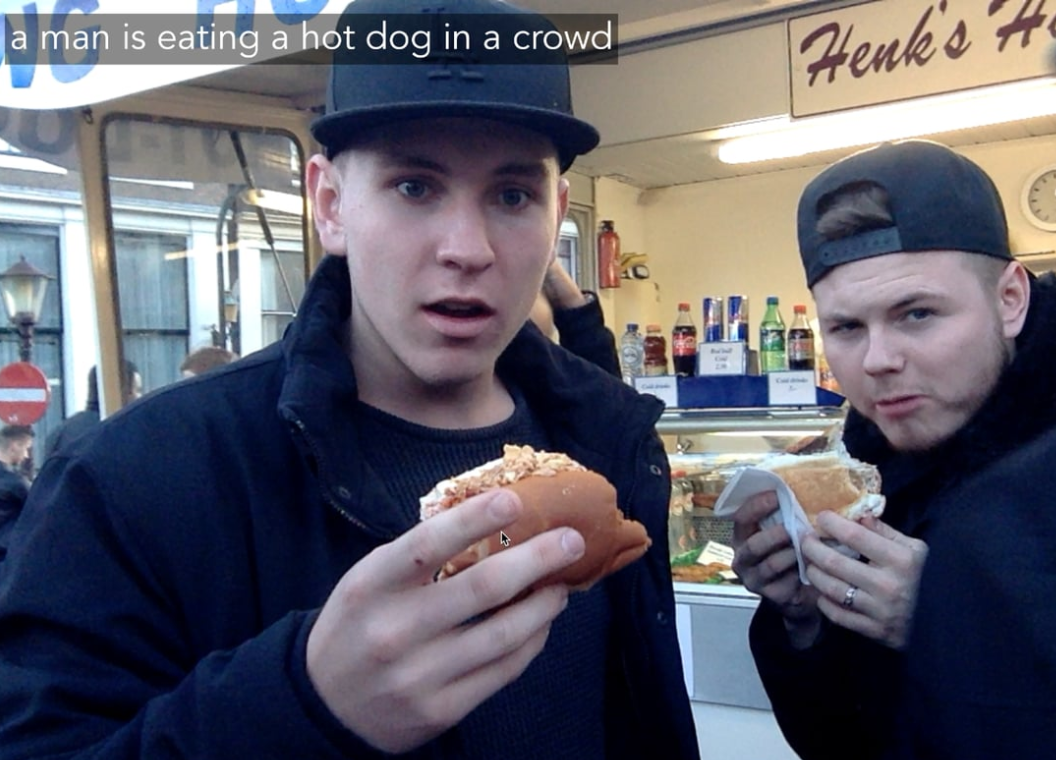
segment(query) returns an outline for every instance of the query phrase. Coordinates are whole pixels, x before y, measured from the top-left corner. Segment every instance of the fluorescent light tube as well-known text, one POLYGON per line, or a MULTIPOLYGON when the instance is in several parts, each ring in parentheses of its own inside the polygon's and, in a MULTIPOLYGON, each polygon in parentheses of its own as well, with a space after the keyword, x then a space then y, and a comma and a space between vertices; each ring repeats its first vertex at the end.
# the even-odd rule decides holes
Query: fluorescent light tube
POLYGON ((1030 81, 865 108, 793 120, 787 117, 760 121, 716 131, 715 137, 731 137, 718 148, 718 158, 725 163, 736 164, 796 157, 829 150, 869 145, 882 142, 1017 121, 1056 114, 1056 79, 1045 78, 1030 81))

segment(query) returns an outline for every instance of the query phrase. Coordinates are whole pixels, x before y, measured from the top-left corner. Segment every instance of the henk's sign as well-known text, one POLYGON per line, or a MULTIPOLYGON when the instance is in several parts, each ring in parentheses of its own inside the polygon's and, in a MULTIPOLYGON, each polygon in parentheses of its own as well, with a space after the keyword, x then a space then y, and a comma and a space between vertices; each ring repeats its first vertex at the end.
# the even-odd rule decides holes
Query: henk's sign
POLYGON ((881 0, 791 20, 788 24, 792 105, 792 115, 797 117, 1056 74, 1056 3, 1043 0, 881 0))

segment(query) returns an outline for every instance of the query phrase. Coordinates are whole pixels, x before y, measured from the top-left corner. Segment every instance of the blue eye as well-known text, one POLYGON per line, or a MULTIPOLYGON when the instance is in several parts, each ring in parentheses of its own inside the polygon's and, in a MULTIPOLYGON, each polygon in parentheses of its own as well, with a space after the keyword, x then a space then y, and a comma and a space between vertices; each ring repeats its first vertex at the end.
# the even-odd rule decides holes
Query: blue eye
POLYGON ((928 318, 934 314, 933 310, 925 308, 914 308, 905 313, 905 318, 909 321, 921 321, 928 318))
POLYGON ((410 198, 417 199, 423 198, 429 190, 424 182, 417 180, 402 180, 396 186, 397 190, 402 194, 410 198))
POLYGON ((859 327, 859 323, 855 322, 842 322, 833 325, 827 328, 826 332, 831 334, 846 333, 851 331, 859 327))
POLYGON ((506 206, 516 207, 524 204, 529 198, 529 194, 524 190, 517 188, 510 188, 502 191, 500 195, 502 204, 506 206))

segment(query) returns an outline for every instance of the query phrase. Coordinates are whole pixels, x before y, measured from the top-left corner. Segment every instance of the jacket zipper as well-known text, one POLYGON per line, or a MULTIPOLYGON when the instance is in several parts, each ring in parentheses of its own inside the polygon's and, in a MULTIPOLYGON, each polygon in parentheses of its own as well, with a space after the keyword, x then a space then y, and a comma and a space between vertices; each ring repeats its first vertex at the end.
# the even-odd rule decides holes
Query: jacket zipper
MULTIPOLYGON (((322 497, 324 502, 339 513, 345 519, 369 535, 373 535, 384 540, 393 540, 398 536, 380 533, 349 512, 331 496, 329 486, 322 480, 321 471, 317 469, 322 497)), ((308 449, 311 455, 317 463, 321 463, 322 460, 316 447, 312 441, 303 422, 295 416, 291 415, 286 417, 290 424, 294 426, 304 444, 308 449)))

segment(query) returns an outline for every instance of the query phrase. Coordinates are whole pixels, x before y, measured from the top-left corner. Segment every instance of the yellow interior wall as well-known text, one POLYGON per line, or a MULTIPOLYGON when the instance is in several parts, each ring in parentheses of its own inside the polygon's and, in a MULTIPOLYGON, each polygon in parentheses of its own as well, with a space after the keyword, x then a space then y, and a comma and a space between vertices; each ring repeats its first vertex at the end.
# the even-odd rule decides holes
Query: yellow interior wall
MULTIPOLYGON (((595 180, 596 219, 613 219, 621 238, 622 251, 648 252, 651 280, 600 293, 608 325, 619 336, 628 322, 659 322, 668 333, 675 320, 678 301, 689 301, 699 330, 701 326, 703 296, 749 295, 751 344, 757 344, 758 327, 767 295, 778 295, 786 323, 791 320, 793 303, 805 303, 813 317, 813 306, 803 276, 796 243, 795 214, 800 191, 822 168, 818 167, 777 172, 654 190, 642 191, 607 178, 595 180)), ((1006 208, 1013 250, 1018 253, 1056 250, 1056 233, 1040 231, 1028 223, 1021 210, 1022 187, 1033 170, 1056 162, 1056 137, 1049 136, 968 146, 957 150, 981 165, 994 179, 1006 208)))

